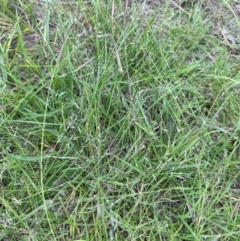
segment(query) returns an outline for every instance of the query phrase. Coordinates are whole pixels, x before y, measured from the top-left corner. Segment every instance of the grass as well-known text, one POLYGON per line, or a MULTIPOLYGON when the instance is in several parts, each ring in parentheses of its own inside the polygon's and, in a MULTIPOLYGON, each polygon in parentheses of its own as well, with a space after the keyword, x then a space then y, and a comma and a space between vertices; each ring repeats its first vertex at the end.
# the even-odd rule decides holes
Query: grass
POLYGON ((143 0, 129 6, 120 1, 87 1, 79 0, 71 3, 35 1, 12 0, 0 2, 0 49, 0 148, 1 152, 0 171, 1 192, 0 199, 0 240, 67 240, 72 241, 105 240, 173 240, 215 240, 240 240, 239 189, 240 150, 239 135, 240 126, 239 109, 239 52, 238 37, 231 31, 240 27, 235 7, 230 1, 210 1, 210 5, 201 0, 191 4, 178 5, 176 1, 168 1, 163 4, 145 4, 143 0), (227 30, 229 19, 233 19, 227 30))

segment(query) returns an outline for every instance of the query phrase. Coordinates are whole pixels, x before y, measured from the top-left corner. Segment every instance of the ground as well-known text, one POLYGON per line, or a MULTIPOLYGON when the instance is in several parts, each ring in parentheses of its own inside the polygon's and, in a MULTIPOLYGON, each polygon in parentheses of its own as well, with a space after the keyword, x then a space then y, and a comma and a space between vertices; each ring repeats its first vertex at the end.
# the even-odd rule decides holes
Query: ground
POLYGON ((182 1, 132 0, 46 1, 6 0, 0 3, 0 152, 0 240, 56 240, 60 241, 119 240, 165 240, 210 240, 214 241, 239 240, 240 236, 239 192, 240 188, 239 97, 239 50, 240 6, 237 1, 189 0, 182 1))

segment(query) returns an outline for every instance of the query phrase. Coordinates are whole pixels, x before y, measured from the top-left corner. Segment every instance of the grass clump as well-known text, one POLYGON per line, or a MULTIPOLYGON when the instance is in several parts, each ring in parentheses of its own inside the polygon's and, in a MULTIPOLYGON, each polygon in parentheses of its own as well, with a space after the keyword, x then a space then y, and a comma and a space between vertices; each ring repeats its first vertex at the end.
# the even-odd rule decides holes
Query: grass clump
POLYGON ((171 3, 157 4, 137 1, 131 5, 120 1, 79 1, 73 3, 40 1, 29 3, 25 1, 6 1, 1 4, 1 43, 0 70, 1 98, 0 121, 1 155, 0 238, 4 240, 182 240, 238 240, 240 235, 238 224, 239 218, 239 202, 238 198, 239 184, 239 90, 238 43, 229 41, 229 36, 210 23, 216 9, 225 9, 227 16, 234 14, 232 5, 221 3, 211 9, 202 0, 195 4, 181 5, 171 3))

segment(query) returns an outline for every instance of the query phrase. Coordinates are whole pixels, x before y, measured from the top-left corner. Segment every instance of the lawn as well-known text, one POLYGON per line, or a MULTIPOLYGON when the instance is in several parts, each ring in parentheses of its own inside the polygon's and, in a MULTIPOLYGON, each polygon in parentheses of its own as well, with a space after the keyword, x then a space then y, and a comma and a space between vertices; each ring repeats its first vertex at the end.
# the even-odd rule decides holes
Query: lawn
POLYGON ((50 241, 221 241, 240 241, 240 64, 240 5, 235 0, 197 0, 193 1, 163 0, 78 0, 70 1, 50 0, 2 0, 0 6, 0 241, 50 241))

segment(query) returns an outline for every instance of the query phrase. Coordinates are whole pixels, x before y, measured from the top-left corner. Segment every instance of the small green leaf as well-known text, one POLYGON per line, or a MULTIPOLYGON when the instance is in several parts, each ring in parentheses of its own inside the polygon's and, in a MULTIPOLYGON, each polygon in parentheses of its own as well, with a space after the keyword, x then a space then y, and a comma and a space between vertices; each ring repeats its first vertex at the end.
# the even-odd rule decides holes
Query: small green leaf
POLYGON ((38 161, 49 158, 49 156, 28 156, 16 155, 10 154, 12 155, 8 155, 15 160, 22 161, 38 161))

